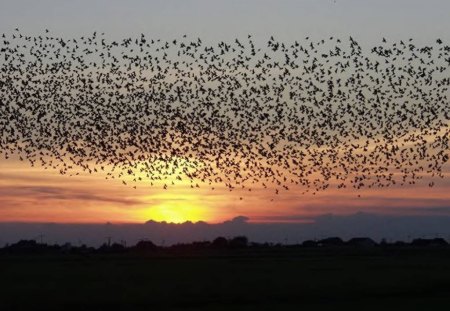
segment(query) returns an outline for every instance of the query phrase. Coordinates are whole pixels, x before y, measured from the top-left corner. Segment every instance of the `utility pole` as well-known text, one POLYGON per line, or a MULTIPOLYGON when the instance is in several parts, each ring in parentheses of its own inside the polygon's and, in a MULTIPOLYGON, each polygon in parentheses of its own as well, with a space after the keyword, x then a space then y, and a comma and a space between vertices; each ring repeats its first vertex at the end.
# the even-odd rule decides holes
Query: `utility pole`
POLYGON ((43 235, 42 233, 37 236, 37 237, 39 240, 40 244, 43 244, 43 239, 45 235, 43 235))

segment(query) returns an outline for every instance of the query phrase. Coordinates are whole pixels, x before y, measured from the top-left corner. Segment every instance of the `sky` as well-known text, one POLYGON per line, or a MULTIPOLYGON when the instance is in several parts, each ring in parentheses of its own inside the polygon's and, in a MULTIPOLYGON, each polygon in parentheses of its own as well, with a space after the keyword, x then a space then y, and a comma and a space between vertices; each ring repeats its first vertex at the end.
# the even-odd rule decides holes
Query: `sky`
MULTIPOLYGON (((382 0, 374 1, 352 0, 269 1, 265 0, 227 1, 204 0, 186 1, 163 0, 159 1, 47 1, 0 1, 0 31, 11 32, 17 27, 25 34, 40 34, 48 28, 57 35, 69 38, 89 34, 95 31, 104 32, 107 37, 122 38, 143 33, 151 37, 166 38, 177 38, 185 34, 212 42, 231 40, 251 34, 262 43, 272 35, 281 41, 291 41, 308 36, 319 39, 334 36, 345 38, 352 36, 364 45, 379 42, 384 37, 394 40, 413 38, 418 43, 431 43, 438 37, 450 43, 450 1, 382 0)), ((0 222, 105 223, 143 223, 149 220, 174 222, 199 221, 218 223, 243 215, 249 218, 249 222, 262 223, 302 223, 314 221, 318 216, 326 214, 347 215, 361 212, 393 216, 435 216, 450 215, 450 182, 448 178, 436 181, 435 187, 429 188, 426 181, 417 185, 379 189, 367 189, 358 191, 330 189, 316 194, 303 194, 301 189, 284 190, 273 202, 271 189, 257 189, 240 200, 243 195, 239 190, 231 192, 221 187, 213 191, 208 188, 190 189, 189 185, 180 185, 167 190, 143 185, 135 189, 125 186, 118 180, 106 180, 102 174, 81 174, 74 176, 62 176, 58 172, 40 167, 32 167, 13 156, 6 160, 0 156, 0 222)), ((450 168, 447 162, 443 173, 448 177, 450 168)))

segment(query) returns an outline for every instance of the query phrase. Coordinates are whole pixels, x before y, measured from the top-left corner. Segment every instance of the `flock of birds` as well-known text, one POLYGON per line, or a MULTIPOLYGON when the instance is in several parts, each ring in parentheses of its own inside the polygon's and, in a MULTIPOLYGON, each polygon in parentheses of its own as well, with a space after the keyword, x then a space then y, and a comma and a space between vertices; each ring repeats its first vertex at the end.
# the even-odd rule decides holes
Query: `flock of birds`
POLYGON ((278 193, 295 185, 313 193, 331 187, 356 189, 411 184, 424 177, 444 177, 443 167, 449 158, 449 124, 450 47, 439 39, 427 46, 417 46, 412 39, 389 43, 384 37, 377 46, 363 48, 355 39, 328 38, 324 40, 304 39, 287 43, 271 37, 266 44, 257 44, 250 34, 243 39, 207 45, 200 38, 192 39, 185 36, 172 40, 151 39, 143 35, 114 41, 97 32, 77 38, 64 38, 53 35, 47 30, 39 35, 24 35, 18 29, 0 37, 0 153, 7 158, 13 156, 69 175, 80 169, 90 173, 105 171, 107 178, 121 178, 124 184, 144 182, 166 189, 177 182, 188 182, 193 187, 223 185, 230 189, 241 188, 250 191, 256 187, 269 187, 278 193))

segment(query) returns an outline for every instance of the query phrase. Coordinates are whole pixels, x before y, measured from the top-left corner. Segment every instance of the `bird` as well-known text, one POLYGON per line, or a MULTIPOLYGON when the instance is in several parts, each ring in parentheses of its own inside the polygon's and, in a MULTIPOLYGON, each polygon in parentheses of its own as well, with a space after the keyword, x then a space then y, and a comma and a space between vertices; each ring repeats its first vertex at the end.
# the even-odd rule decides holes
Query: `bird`
POLYGON ((412 185, 425 179, 432 188, 436 178, 445 178, 444 169, 449 160, 450 109, 448 104, 450 48, 441 38, 427 45, 415 45, 411 38, 391 42, 382 37, 383 44, 365 48, 354 38, 315 38, 308 36, 293 43, 282 42, 271 36, 265 46, 252 41, 252 36, 214 43, 184 35, 174 38, 149 38, 144 34, 112 41, 94 31, 91 35, 69 38, 48 35, 48 28, 41 34, 30 35, 17 30, 3 34, 0 43, 0 152, 6 160, 15 154, 32 166, 37 164, 65 175, 76 169, 92 174, 105 172, 108 179, 120 178, 124 186, 133 187, 142 182, 168 190, 169 179, 172 185, 186 181, 191 183, 190 191, 196 191, 203 184, 212 185, 212 191, 220 185, 231 191, 236 189, 271 188, 280 196, 280 189, 304 188, 304 193, 351 188, 355 190, 412 185))

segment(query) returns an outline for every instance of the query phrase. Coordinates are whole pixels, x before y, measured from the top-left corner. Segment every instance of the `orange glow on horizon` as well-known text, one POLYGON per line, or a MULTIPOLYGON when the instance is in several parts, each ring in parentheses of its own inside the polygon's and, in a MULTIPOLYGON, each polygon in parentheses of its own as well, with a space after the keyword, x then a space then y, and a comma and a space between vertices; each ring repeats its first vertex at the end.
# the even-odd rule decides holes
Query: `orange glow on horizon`
POLYGON ((199 188, 187 179, 179 180, 166 179, 154 181, 154 186, 150 187, 147 181, 137 182, 135 190, 131 182, 124 186, 121 179, 108 179, 100 172, 91 175, 83 172, 76 176, 59 175, 56 170, 46 170, 39 166, 31 167, 26 163, 13 158, 8 160, 0 159, 0 222, 85 223, 143 223, 150 220, 170 223, 197 222, 218 223, 230 220, 237 216, 247 216, 250 222, 266 223, 279 222, 304 222, 318 215, 329 214, 348 214, 360 211, 372 213, 393 214, 445 214, 450 198, 448 177, 450 172, 448 165, 443 172, 447 179, 438 179, 433 189, 428 187, 427 175, 422 183, 400 187, 363 189, 358 191, 351 189, 338 189, 331 188, 315 194, 309 193, 303 194, 303 189, 292 186, 289 191, 280 191, 279 195, 274 194, 274 189, 270 187, 266 189, 255 185, 251 190, 238 188, 230 192, 226 187, 201 183, 199 188))

